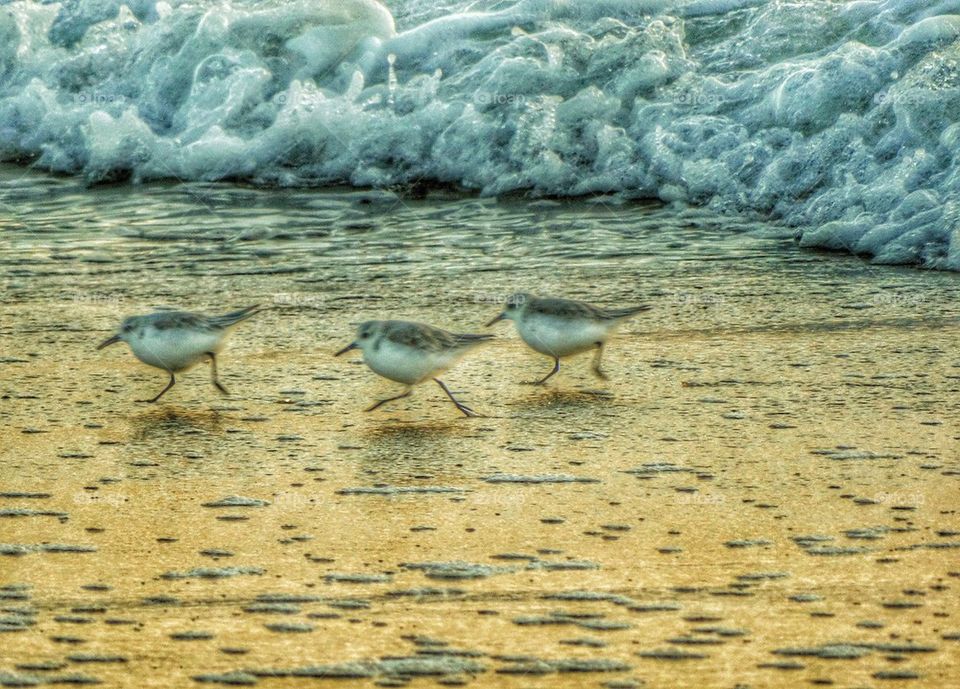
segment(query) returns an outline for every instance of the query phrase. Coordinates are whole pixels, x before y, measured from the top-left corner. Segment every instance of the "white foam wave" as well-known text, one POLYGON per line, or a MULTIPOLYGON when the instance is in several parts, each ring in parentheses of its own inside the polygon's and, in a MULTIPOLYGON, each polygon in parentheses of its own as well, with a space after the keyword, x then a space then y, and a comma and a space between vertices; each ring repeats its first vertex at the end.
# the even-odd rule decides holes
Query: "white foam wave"
POLYGON ((347 183, 377 186, 438 181, 489 194, 577 195, 607 193, 708 206, 718 211, 764 213, 796 228, 803 245, 851 251, 881 261, 960 270, 960 0, 887 0, 766 2, 762 0, 541 0, 460 2, 440 8, 420 0, 390 3, 396 17, 374 0, 240 0, 212 3, 195 0, 65 0, 59 3, 0 0, 0 158, 26 160, 49 170, 81 174, 94 181, 129 175, 137 180, 242 178, 269 184, 347 183))

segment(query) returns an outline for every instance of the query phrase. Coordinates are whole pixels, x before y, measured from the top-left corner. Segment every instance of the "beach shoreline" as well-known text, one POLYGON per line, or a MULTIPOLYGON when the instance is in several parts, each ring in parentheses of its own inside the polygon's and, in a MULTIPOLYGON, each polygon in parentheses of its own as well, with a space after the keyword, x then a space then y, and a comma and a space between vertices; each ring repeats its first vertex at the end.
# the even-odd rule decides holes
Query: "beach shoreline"
POLYGON ((0 677, 47 679, 79 674, 119 687, 251 684, 270 688, 392 683, 557 687, 633 681, 645 687, 797 686, 829 680, 838 685, 940 686, 958 674, 956 578, 960 351, 954 274, 872 266, 860 260, 801 252, 778 229, 656 209, 609 209, 574 203, 543 207, 449 198, 379 206, 332 194, 293 192, 279 199, 223 185, 206 190, 114 189, 86 207, 68 190, 44 202, 26 199, 32 231, 15 236, 2 252, 6 284, 0 314, 1 600, 10 641, 0 653, 0 677), (508 322, 443 377, 452 390, 485 418, 464 419, 434 384, 367 415, 361 410, 399 387, 377 378, 356 356, 332 357, 352 339, 356 322, 373 317, 409 318, 474 333, 499 310, 498 298, 521 289, 588 299, 601 304, 652 302, 654 309, 624 324, 603 355, 609 382, 590 375, 588 354, 571 358, 542 389, 516 383, 548 373, 551 361, 525 348, 508 322), (124 316, 167 305, 214 313, 254 303, 270 308, 236 328, 218 362, 228 399, 212 388, 205 364, 185 374, 156 406, 133 401, 160 392, 166 376, 137 362, 123 344, 94 351, 124 316))

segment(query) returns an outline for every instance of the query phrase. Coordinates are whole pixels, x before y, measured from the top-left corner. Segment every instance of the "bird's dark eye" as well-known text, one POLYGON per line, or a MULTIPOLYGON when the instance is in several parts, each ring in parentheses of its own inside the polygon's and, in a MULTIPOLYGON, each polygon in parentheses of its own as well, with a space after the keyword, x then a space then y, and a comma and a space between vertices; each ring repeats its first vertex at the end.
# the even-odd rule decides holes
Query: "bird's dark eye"
POLYGON ((121 327, 123 332, 128 332, 132 331, 133 328, 132 324, 125 324, 121 327))
POLYGON ((359 336, 361 340, 362 339, 366 339, 368 337, 368 333, 366 332, 361 332, 359 336))

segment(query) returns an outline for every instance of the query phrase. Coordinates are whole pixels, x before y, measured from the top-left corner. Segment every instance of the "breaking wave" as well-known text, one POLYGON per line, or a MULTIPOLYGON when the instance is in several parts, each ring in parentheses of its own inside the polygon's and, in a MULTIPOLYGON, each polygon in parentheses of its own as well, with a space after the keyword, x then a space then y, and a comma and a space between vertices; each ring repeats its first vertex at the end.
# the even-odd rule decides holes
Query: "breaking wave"
POLYGON ((59 3, 0 0, 0 157, 98 181, 121 178, 202 180, 241 179, 264 185, 351 184, 361 186, 444 184, 492 195, 516 192, 556 196, 611 194, 706 206, 723 213, 759 213, 795 228, 802 244, 869 255, 876 261, 960 270, 960 0, 799 0, 789 3, 748 0, 522 0, 518 2, 392 2, 389 9, 373 0, 235 0, 228 2, 129 0, 65 0, 59 3))

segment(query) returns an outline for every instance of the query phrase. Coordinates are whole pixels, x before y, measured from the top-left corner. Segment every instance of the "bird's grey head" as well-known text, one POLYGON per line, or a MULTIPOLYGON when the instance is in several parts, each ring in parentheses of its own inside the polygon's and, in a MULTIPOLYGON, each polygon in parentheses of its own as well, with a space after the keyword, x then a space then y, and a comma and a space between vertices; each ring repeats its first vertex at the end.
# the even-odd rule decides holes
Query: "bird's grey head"
POLYGON ((97 348, 99 350, 116 343, 120 342, 129 341, 129 337, 137 328, 140 318, 137 316, 132 316, 124 319, 121 324, 117 332, 109 338, 100 343, 97 348))
POLYGON ((515 319, 519 316, 523 309, 525 304, 532 298, 532 295, 522 292, 518 292, 511 295, 505 300, 503 311, 485 325, 490 326, 501 320, 508 319, 515 319))
POLYGON ((354 349, 363 349, 367 346, 371 345, 375 338, 376 332, 379 326, 379 321, 367 321, 362 323, 358 326, 355 340, 342 349, 336 352, 334 356, 339 356, 354 349))
POLYGON ((378 325, 378 321, 367 321, 360 324, 357 329, 356 344, 362 348, 365 345, 371 343, 376 333, 378 325))
POLYGON ((504 307, 504 313, 506 318, 512 318, 520 313, 523 309, 525 305, 533 296, 528 293, 522 292, 518 292, 511 295, 506 299, 504 307))

